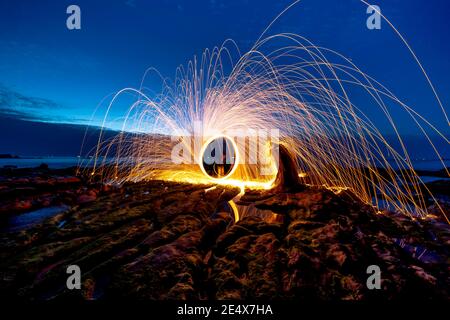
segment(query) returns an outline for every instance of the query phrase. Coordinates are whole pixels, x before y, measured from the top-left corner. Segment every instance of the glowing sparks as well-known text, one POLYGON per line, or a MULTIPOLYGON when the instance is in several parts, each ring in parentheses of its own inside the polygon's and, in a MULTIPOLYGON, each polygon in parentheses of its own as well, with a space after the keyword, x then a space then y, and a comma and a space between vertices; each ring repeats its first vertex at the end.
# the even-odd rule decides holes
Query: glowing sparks
POLYGON ((230 206, 232 209, 234 216, 235 223, 236 222, 240 221, 239 220, 239 212, 237 207, 235 203, 233 202, 235 201, 230 201, 228 202, 230 206))
MULTIPOLYGON (((279 129, 279 142, 285 145, 294 156, 301 177, 310 185, 324 186, 336 193, 349 189, 363 202, 408 214, 427 217, 427 203, 431 202, 446 216, 439 204, 414 170, 406 147, 389 112, 388 104, 393 103, 411 117, 429 141, 438 159, 443 159, 432 143, 422 124, 449 142, 437 129, 378 82, 364 73, 349 60, 334 51, 317 47, 303 37, 293 34, 279 34, 258 41, 252 50, 242 55, 237 54, 237 61, 232 60, 234 45, 230 41, 219 48, 205 51, 200 62, 194 60, 185 68, 178 69, 174 84, 165 83, 161 95, 151 98, 141 90, 125 89, 118 94, 129 91, 139 95, 139 99, 131 106, 125 118, 122 133, 111 140, 105 141, 100 133, 98 148, 94 151, 94 170, 106 180, 118 182, 158 179, 199 184, 216 184, 237 187, 243 192, 247 189, 271 189, 277 172, 276 158, 273 152, 274 143, 258 144, 257 158, 267 161, 248 164, 250 138, 239 139, 227 133, 252 129, 257 134, 258 130, 279 129), (209 176, 202 165, 202 158, 206 145, 218 136, 225 136, 232 142, 236 152, 236 163, 229 174, 219 179, 209 176), (375 125, 350 99, 349 86, 360 88, 371 102, 383 113, 394 131, 401 150, 395 150, 375 125), (179 143, 183 147, 185 159, 194 159, 194 163, 172 162, 173 151, 179 143), (182 138, 188 136, 195 136, 200 139, 200 147, 182 138), (289 44, 269 50, 277 40, 289 44), (200 136, 196 136, 196 126, 200 126, 200 136), (165 132, 156 136, 155 132, 165 132)), ((104 122, 108 121, 108 113, 115 100, 116 96, 108 107, 104 122)))

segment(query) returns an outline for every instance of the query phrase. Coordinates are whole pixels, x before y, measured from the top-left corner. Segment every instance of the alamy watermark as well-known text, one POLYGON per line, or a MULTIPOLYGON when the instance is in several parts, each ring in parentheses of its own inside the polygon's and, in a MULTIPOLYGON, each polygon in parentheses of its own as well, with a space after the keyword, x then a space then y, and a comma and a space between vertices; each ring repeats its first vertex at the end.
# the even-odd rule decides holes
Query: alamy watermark
POLYGON ((66 27, 70 30, 80 30, 81 28, 81 10, 79 6, 77 5, 69 5, 66 10, 66 13, 70 15, 66 18, 66 27))
POLYGON ((66 282, 66 287, 70 290, 72 290, 77 289, 77 290, 81 289, 81 270, 79 266, 77 265, 69 265, 67 268, 66 273, 70 275, 67 279, 66 282))
POLYGON ((366 284, 367 288, 370 290, 377 289, 381 289, 381 270, 379 266, 377 265, 371 265, 367 267, 366 273, 370 275, 367 279, 366 284))
POLYGON ((366 25, 369 30, 380 30, 381 28, 381 10, 379 6, 377 5, 369 5, 367 8, 366 13, 370 15, 367 19, 366 21, 366 25))
POLYGON ((260 175, 269 175, 273 174, 273 165, 278 166, 279 154, 279 147, 280 131, 277 129, 263 129, 259 128, 255 129, 251 128, 235 130, 226 130, 223 132, 210 132, 205 136, 203 132, 201 122, 194 122, 194 132, 189 135, 177 132, 172 135, 172 141, 176 143, 172 149, 171 156, 172 163, 177 164, 194 164, 198 163, 215 164, 225 164, 234 165, 238 164, 257 165, 260 175), (226 146, 227 143, 232 146, 226 146))

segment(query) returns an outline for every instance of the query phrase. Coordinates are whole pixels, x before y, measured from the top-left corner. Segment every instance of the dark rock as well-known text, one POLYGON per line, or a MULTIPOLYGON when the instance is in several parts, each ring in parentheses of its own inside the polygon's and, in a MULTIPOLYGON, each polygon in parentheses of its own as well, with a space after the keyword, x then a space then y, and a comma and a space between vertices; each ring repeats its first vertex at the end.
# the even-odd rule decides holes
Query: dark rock
POLYGON ((0 206, 10 208, 21 202, 43 206, 67 199, 73 207, 21 233, 1 233, 0 251, 0 295, 18 296, 28 299, 114 299, 118 298, 141 299, 311 299, 334 300, 387 299, 449 299, 450 282, 448 256, 450 249, 450 227, 438 217, 416 220, 390 212, 378 213, 371 207, 360 202, 347 190, 337 194, 329 190, 304 186, 280 192, 252 191, 241 198, 242 204, 265 209, 263 216, 257 209, 234 224, 228 212, 219 211, 221 204, 238 194, 235 188, 205 186, 155 181, 124 185, 119 188, 87 184, 65 172, 61 177, 21 177, 29 180, 3 181, 0 191, 10 201, 0 206), (66 266, 77 263, 83 271, 83 290, 77 292, 65 290, 66 266), (382 290, 367 290, 367 267, 374 264, 382 269, 382 290), (27 195, 9 197, 16 188, 32 188, 27 195), (87 196, 91 198, 78 207, 78 201, 87 196))

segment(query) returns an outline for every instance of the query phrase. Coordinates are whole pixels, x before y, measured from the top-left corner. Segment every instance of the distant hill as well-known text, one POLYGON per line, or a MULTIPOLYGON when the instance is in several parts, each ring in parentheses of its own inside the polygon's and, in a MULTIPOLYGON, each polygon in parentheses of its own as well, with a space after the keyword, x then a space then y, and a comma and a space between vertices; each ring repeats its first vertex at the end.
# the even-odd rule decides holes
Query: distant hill
MULTIPOLYGON (((66 124, 50 123, 21 120, 5 116, 0 116, 1 129, 0 140, 0 154, 8 154, 22 156, 75 156, 80 155, 80 150, 86 130, 87 126, 66 124)), ((94 127, 90 127, 86 138, 85 145, 83 149, 85 153, 96 145, 100 128, 94 127)), ((105 138, 112 137, 119 132, 108 130, 103 132, 105 138)))
POLYGON ((0 159, 15 159, 19 158, 18 156, 10 154, 0 154, 0 159))
MULTIPOLYGON (((0 136, 0 154, 8 154, 22 156, 76 156, 80 155, 80 150, 87 126, 57 123, 49 123, 34 121, 16 119, 0 114, 1 133, 0 136)), ((436 159, 435 153, 425 138, 406 134, 403 138, 405 144, 410 154, 413 159, 436 159)), ((89 127, 82 155, 86 155, 87 152, 96 146, 99 132, 99 127, 89 127)), ((441 138, 433 137, 432 140, 444 159, 450 159, 450 149, 448 144, 441 138)), ((399 142, 392 136, 385 137, 396 150, 401 150, 399 142)), ((103 140, 110 138, 117 134, 117 131, 107 130, 103 132, 103 140)))

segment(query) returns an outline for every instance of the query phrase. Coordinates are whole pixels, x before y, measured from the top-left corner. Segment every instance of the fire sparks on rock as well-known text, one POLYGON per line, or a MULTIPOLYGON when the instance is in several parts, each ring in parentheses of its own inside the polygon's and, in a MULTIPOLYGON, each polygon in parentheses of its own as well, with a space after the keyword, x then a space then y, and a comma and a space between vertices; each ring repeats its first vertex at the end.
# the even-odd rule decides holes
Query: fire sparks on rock
POLYGON ((401 212, 407 215, 425 217, 430 202, 439 208, 439 204, 414 170, 408 151, 389 111, 395 107, 413 120, 428 140, 438 159, 443 159, 427 134, 431 131, 448 143, 448 139, 433 126, 381 84, 362 71, 348 59, 334 51, 318 47, 303 37, 293 34, 278 34, 259 40, 248 53, 240 54, 233 41, 227 41, 220 47, 205 51, 200 61, 194 59, 185 67, 178 67, 175 80, 171 85, 164 79, 162 92, 157 95, 146 94, 144 89, 125 88, 115 96, 108 107, 103 123, 107 125, 109 113, 117 97, 129 93, 139 96, 126 113, 121 133, 111 140, 104 139, 100 133, 97 149, 93 151, 93 175, 99 175, 106 181, 122 182, 158 179, 201 184, 214 183, 252 189, 270 189, 273 185, 278 169, 276 146, 284 145, 292 155, 300 177, 306 183, 325 187, 336 192, 349 189, 362 201, 380 208, 401 212), (218 178, 206 172, 202 159, 206 146, 218 136, 225 136, 232 143, 235 154, 233 166, 218 178), (370 118, 351 100, 354 86, 364 93, 372 105, 378 107, 396 134, 395 139, 400 148, 395 149, 370 118))

